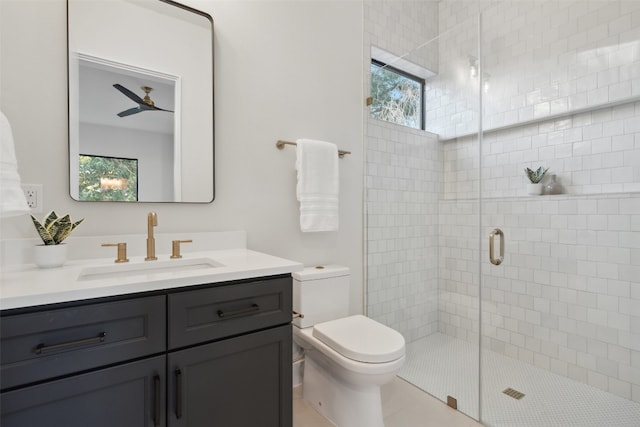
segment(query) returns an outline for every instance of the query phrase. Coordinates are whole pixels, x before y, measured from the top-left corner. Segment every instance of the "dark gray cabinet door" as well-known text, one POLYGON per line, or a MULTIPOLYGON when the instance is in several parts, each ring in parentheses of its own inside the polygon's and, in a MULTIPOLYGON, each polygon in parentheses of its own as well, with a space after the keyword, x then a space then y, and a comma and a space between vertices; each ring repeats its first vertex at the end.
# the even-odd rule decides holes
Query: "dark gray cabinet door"
POLYGON ((165 407, 166 385, 165 376, 165 355, 96 371, 21 389, 1 394, 1 414, 0 426, 5 427, 59 426, 70 427, 131 427, 166 426, 165 407))
POLYGON ((291 324, 175 352, 168 354, 168 426, 175 427, 290 427, 292 423, 291 342, 292 337, 291 324))

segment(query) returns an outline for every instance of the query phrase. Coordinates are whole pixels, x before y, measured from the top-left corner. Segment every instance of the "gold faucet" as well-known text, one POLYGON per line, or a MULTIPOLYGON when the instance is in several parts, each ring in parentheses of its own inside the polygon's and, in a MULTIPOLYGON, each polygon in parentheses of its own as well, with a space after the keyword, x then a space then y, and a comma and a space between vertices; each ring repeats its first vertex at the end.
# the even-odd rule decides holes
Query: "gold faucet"
POLYGON ((182 258, 182 256, 180 252, 180 244, 183 243, 190 243, 194 240, 191 239, 187 240, 173 240, 172 243, 172 255, 169 257, 172 259, 177 259, 182 258))
POLYGON ((117 257, 115 261, 113 262, 118 263, 125 263, 130 261, 127 257, 127 244, 123 242, 119 243, 104 243, 100 246, 107 247, 113 246, 117 247, 117 257))
POLYGON ((157 214, 154 212, 150 212, 148 215, 148 235, 146 243, 147 243, 147 255, 144 261, 157 260, 157 258, 155 255, 155 240, 153 232, 153 227, 157 225, 157 214))

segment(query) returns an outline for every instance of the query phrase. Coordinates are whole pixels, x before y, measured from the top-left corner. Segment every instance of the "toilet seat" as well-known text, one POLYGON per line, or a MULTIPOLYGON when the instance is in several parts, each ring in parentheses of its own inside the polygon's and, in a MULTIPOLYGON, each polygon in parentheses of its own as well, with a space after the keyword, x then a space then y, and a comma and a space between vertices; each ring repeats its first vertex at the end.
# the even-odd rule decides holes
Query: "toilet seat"
POLYGON ((404 363, 406 355, 404 355, 400 358, 389 362, 375 363, 367 363, 354 360, 346 357, 313 336, 312 328, 302 328, 293 327, 293 340, 304 349, 308 356, 315 352, 321 353, 337 365, 350 372, 355 374, 376 375, 384 375, 390 372, 397 372, 404 363))
POLYGON ((312 336, 345 357, 355 361, 369 363, 383 363, 393 361, 403 357, 405 353, 405 342, 403 337, 400 333, 367 317, 360 315, 357 315, 316 324, 313 328, 312 336))

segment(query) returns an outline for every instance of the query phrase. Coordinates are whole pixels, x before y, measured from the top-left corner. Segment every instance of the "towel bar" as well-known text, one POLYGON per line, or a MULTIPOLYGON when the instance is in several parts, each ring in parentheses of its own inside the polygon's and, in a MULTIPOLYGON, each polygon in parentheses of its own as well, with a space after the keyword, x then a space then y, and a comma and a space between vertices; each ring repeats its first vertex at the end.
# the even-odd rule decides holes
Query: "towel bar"
MULTIPOLYGON (((282 140, 278 140, 276 144, 276 146, 279 150, 283 149, 285 145, 291 145, 295 146, 298 144, 295 142, 286 141, 282 140)), ((351 152, 349 151, 342 150, 338 150, 338 155, 341 159, 342 158, 347 154, 351 154, 351 152)))

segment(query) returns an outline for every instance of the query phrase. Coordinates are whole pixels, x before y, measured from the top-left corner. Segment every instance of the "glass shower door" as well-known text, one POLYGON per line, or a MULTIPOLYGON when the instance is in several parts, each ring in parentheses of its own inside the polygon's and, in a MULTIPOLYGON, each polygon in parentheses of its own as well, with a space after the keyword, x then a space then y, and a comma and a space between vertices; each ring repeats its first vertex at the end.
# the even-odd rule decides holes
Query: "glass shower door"
POLYGON ((407 356, 405 365, 399 373, 400 377, 474 418, 479 418, 479 292, 480 288, 479 189, 479 125, 480 87, 477 16, 472 16, 431 40, 400 56, 395 65, 417 64, 429 71, 425 78, 425 130, 416 130, 367 117, 365 125, 366 141, 366 239, 367 312, 368 316, 399 331, 407 341, 407 356))
POLYGON ((505 2, 482 12, 483 124, 481 166, 481 322, 480 417, 487 426, 638 426, 640 417, 640 301, 638 249, 640 245, 640 144, 640 107, 637 86, 640 67, 640 21, 632 19, 640 13, 640 2, 616 1, 505 2), (528 194, 525 168, 546 169, 543 195, 528 194), (504 261, 498 265, 491 262, 490 235, 497 227, 504 233, 504 240, 494 237, 494 259, 502 240, 505 250, 504 261))

